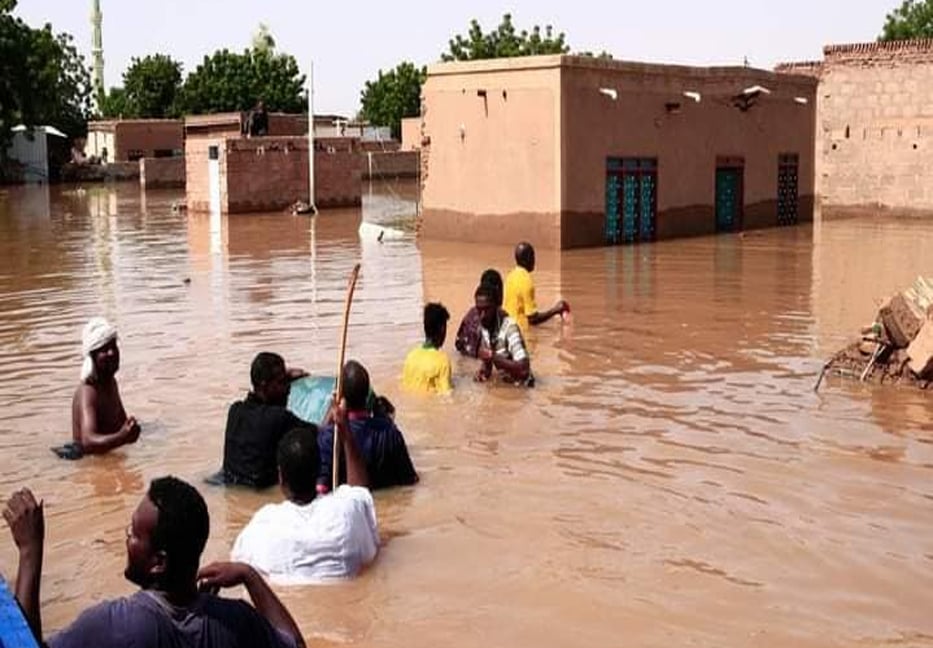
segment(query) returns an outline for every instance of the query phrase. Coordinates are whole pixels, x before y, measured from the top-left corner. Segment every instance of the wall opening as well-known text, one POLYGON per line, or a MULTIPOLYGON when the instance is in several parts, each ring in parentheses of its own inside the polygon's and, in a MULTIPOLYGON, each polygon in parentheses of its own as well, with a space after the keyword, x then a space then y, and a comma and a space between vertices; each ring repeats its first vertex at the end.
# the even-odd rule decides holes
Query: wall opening
POLYGON ((798 223, 799 215, 799 153, 787 153, 779 155, 778 164, 777 209, 778 225, 794 225, 798 223))
POLYGON ((607 244, 614 245, 626 243, 653 241, 656 235, 658 167, 657 158, 609 158, 606 163, 606 196, 605 239, 607 244))

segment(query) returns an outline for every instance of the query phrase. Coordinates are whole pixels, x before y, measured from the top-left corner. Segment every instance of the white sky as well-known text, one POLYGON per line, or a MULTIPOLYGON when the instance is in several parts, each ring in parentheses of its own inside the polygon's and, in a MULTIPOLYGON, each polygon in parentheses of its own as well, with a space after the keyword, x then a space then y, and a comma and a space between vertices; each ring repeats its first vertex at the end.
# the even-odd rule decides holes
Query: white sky
MULTIPOLYGON (((819 59, 824 44, 869 41, 878 37, 886 15, 900 0, 630 0, 511 0, 473 0, 466 2, 415 0, 331 2, 312 0, 101 0, 104 22, 105 79, 108 87, 119 84, 131 57, 164 52, 183 62, 186 72, 194 69, 204 56, 222 47, 238 51, 248 46, 260 21, 268 24, 280 50, 295 55, 304 71, 312 57, 315 63, 315 112, 351 114, 358 109, 360 92, 366 80, 406 59, 424 65, 438 60, 452 34, 467 32, 469 20, 476 17, 487 31, 497 25, 503 13, 511 12, 518 28, 550 24, 565 32, 573 50, 609 51, 618 59, 691 64, 741 64, 746 55, 753 66, 769 68, 781 60, 819 59)), ((20 0, 16 12, 34 27, 50 21, 55 30, 70 32, 89 61, 91 0, 20 0)))

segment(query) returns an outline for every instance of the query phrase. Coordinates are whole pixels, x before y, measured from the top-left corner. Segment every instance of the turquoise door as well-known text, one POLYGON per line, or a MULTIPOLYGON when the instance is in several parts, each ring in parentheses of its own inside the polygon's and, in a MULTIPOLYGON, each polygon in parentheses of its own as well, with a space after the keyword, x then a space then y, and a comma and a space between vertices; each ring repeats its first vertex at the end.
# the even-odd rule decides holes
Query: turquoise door
POLYGON ((651 241, 655 238, 656 224, 657 189, 657 160, 650 158, 609 158, 607 165, 606 190, 605 241, 610 245, 637 242, 651 241))
POLYGON ((716 231, 721 232, 729 232, 741 230, 742 188, 742 168, 728 168, 717 168, 715 183, 715 201, 716 231))

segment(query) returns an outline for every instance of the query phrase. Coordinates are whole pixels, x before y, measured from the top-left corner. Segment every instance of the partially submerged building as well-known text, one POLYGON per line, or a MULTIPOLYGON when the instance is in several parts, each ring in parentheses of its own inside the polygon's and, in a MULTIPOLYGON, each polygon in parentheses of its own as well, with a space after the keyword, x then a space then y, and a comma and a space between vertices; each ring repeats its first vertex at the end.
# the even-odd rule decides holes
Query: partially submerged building
POLYGON ((811 76, 818 80, 816 164, 817 168, 817 191, 824 205, 845 207, 880 206, 904 210, 933 210, 933 147, 929 141, 933 131, 933 40, 833 45, 825 46, 823 60, 780 64, 777 72, 811 76))
POLYGON ((88 134, 85 150, 86 155, 106 163, 115 162, 134 162, 143 158, 158 158, 179 156, 184 154, 184 122, 179 119, 117 119, 113 120, 92 121, 88 123, 88 134))
POLYGON ((556 248, 607 245, 792 224, 813 219, 816 80, 811 77, 780 74, 743 67, 705 68, 608 61, 585 57, 545 56, 431 65, 423 91, 422 145, 424 237, 487 242, 531 240, 539 245, 556 248))

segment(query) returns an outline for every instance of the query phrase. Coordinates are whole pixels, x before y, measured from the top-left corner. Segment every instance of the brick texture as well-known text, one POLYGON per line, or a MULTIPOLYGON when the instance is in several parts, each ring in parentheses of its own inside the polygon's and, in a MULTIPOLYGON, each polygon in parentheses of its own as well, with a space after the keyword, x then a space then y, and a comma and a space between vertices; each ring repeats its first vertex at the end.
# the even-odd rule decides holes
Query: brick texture
POLYGON ((139 167, 140 183, 143 188, 160 188, 185 187, 185 158, 180 156, 168 158, 144 158, 139 161, 139 167))

